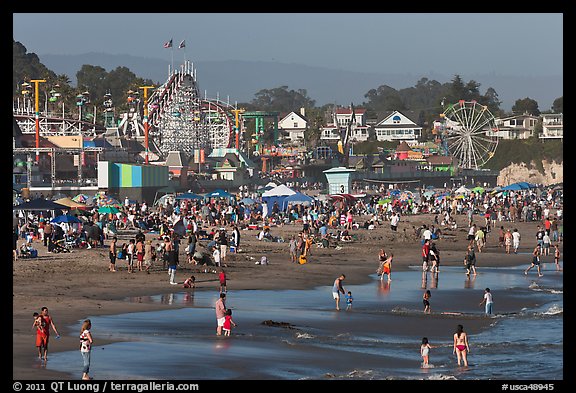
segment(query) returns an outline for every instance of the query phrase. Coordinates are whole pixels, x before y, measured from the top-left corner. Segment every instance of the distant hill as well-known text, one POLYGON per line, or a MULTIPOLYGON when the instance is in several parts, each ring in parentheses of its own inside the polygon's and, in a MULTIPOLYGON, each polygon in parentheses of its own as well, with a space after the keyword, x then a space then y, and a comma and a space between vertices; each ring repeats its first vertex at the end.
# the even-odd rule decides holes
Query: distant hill
MULTIPOLYGON (((273 62, 243 61, 194 61, 201 92, 205 91, 210 99, 219 94, 220 99, 226 100, 228 96, 231 102, 250 102, 258 90, 274 88, 285 85, 292 89, 306 89, 309 97, 315 100, 317 106, 332 103, 347 105, 352 102, 357 105, 367 100, 364 96, 369 90, 386 84, 398 90, 414 86, 419 79, 423 77, 443 83, 449 82, 455 75, 444 75, 432 73, 427 75, 362 73, 352 71, 338 70, 338 65, 334 64, 334 69, 273 62)), ((58 74, 66 74, 75 86, 77 71, 85 64, 100 66, 109 71, 119 66, 126 66, 139 77, 151 79, 160 84, 166 81, 170 63, 168 59, 149 58, 126 55, 114 55, 102 53, 87 53, 79 55, 38 55, 41 62, 47 67, 58 74)), ((480 90, 482 94, 491 86, 496 90, 502 103, 501 108, 509 112, 516 100, 528 97, 538 101, 540 111, 550 110, 554 100, 563 95, 563 76, 538 77, 540 76, 471 75, 460 73, 464 81, 474 80, 481 84, 480 90)), ((174 63, 177 68, 182 63, 183 58, 175 56, 174 63)))

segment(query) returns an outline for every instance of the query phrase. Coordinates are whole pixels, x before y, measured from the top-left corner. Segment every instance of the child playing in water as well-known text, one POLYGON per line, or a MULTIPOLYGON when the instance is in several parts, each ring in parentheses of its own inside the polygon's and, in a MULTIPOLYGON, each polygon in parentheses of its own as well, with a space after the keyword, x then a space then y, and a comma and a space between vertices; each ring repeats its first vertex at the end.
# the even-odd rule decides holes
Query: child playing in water
POLYGON ((236 327, 237 325, 232 319, 232 311, 231 309, 227 309, 225 313, 225 320, 223 326, 224 336, 230 336, 232 326, 236 327))
POLYGON ((423 337, 422 340, 420 351, 422 358, 423 358, 422 367, 425 368, 429 367, 429 351, 432 346, 430 345, 427 337, 423 337))
POLYGON ((185 288, 195 288, 195 277, 196 276, 192 275, 184 281, 183 286, 185 288))
POLYGON ((431 296, 431 294, 430 290, 426 290, 423 296, 424 312, 430 314, 431 310, 430 309, 430 305, 429 300, 431 296))
POLYGON ((345 297, 347 306, 346 305, 346 310, 348 310, 352 308, 352 305, 353 299, 351 291, 348 291, 345 297))

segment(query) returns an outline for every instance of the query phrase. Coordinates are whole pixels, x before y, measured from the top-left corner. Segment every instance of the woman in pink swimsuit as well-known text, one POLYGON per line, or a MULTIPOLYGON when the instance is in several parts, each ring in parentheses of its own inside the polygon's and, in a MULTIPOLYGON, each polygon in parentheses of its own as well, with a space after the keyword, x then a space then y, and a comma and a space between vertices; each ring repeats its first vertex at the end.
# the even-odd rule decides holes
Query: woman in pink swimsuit
POLYGON ((468 365, 467 358, 467 354, 470 352, 468 342, 467 335, 464 331, 462 325, 458 325, 456 333, 454 335, 454 344, 453 351, 457 356, 458 362, 458 366, 461 366, 462 360, 465 367, 469 366, 468 365))

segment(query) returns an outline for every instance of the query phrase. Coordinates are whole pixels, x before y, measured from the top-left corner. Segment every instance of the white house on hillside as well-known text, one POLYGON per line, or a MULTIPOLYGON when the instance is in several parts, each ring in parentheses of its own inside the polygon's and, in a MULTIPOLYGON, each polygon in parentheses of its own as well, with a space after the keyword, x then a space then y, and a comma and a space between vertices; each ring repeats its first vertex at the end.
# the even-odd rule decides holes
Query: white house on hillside
MULTIPOLYGON (((343 108, 341 107, 336 109, 336 119, 338 126, 343 127, 348 126, 352 120, 352 108, 343 108)), ((355 108, 354 113, 355 121, 353 125, 358 126, 366 126, 365 115, 366 109, 360 108, 355 108)))
POLYGON ((385 117, 374 126, 376 137, 378 141, 392 141, 397 140, 416 141, 421 137, 422 127, 417 125, 417 124, 399 111, 395 111, 385 117))
POLYGON ((523 114, 521 115, 516 115, 504 118, 494 119, 498 130, 497 132, 492 131, 488 131, 486 135, 492 136, 496 136, 503 139, 526 139, 533 135, 539 117, 527 114, 523 114))
POLYGON ((293 112, 295 111, 289 113, 283 118, 278 122, 278 128, 288 133, 286 139, 294 142, 297 141, 303 141, 305 132, 308 127, 308 121, 304 115, 304 108, 302 108, 301 113, 293 112))
POLYGON ((545 139, 563 139, 563 114, 562 113, 558 114, 541 114, 542 124, 542 133, 538 138, 545 139))

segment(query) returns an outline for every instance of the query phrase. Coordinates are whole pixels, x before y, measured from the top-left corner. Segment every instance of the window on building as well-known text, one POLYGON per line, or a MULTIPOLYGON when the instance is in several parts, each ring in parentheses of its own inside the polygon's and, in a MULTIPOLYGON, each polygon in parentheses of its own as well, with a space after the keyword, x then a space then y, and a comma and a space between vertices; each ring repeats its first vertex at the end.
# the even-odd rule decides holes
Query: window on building
POLYGON ((296 122, 294 122, 293 125, 294 128, 298 128, 298 123, 296 122))

